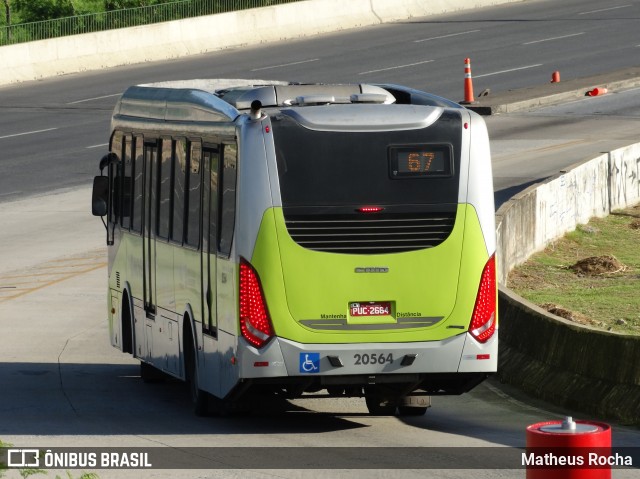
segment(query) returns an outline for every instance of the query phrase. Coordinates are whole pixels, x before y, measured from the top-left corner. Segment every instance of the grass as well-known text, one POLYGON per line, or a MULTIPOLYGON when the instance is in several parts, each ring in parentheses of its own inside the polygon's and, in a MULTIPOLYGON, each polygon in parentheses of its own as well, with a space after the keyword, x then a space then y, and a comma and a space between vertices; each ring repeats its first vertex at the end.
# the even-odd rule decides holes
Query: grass
POLYGON ((543 251, 534 255, 524 264, 514 269, 508 277, 508 286, 518 294, 541 307, 567 319, 611 331, 640 335, 640 241, 640 204, 614 213, 605 218, 594 218, 586 225, 580 225, 575 231, 552 243, 543 251), (584 263, 585 258, 597 258, 584 263))

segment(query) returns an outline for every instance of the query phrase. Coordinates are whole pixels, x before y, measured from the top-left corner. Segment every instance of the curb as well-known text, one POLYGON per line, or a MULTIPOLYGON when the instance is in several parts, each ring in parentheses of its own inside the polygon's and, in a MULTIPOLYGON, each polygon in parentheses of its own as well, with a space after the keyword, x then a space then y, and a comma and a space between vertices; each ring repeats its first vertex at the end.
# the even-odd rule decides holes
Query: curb
POLYGON ((588 92, 597 87, 605 87, 609 92, 640 87, 640 67, 631 67, 607 73, 537 86, 513 90, 483 97, 470 105, 463 105, 468 109, 482 115, 488 116, 496 114, 518 112, 585 98, 588 92))

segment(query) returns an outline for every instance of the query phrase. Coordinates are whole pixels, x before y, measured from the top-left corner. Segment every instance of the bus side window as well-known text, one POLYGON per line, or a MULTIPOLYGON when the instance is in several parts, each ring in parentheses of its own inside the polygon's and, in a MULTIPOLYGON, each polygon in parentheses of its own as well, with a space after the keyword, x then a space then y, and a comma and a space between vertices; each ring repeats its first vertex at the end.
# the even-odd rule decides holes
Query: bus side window
POLYGON ((185 188, 187 157, 187 144, 185 139, 177 139, 174 144, 173 175, 173 218, 171 230, 171 240, 179 244, 183 243, 184 229, 185 188))
POLYGON ((131 205, 133 165, 132 162, 132 137, 128 134, 124 139, 124 146, 122 158, 123 167, 122 188, 122 198, 121 203, 122 207, 121 214, 121 224, 123 228, 128 229, 130 228, 131 205))
POLYGON ((235 224, 236 196, 237 166, 237 145, 225 144, 223 151, 221 186, 219 190, 220 200, 219 215, 220 213, 218 241, 218 250, 221 255, 228 257, 230 254, 235 224))
MULTIPOLYGON (((121 213, 122 173, 122 161, 118 161, 119 162, 109 164, 109 173, 111 180, 111 205, 109 213, 109 219, 112 223, 117 224, 120 222, 121 213)), ((115 132, 112 138, 110 151, 116 155, 121 160, 123 156, 122 148, 123 144, 123 137, 121 132, 115 132)))
POLYGON ((219 186, 220 154, 218 148, 205 146, 203 153, 203 158, 205 166, 205 175, 209 174, 207 180, 209 182, 208 195, 205 192, 203 215, 206 219, 205 224, 209 231, 204 230, 204 234, 208 239, 208 244, 206 247, 209 253, 215 254, 217 247, 219 216, 219 186))
POLYGON ((189 159, 188 157, 189 165, 187 172, 187 185, 188 191, 186 197, 187 207, 185 244, 198 249, 200 242, 200 227, 201 205, 201 175, 202 147, 199 142, 192 142, 190 145, 189 159))
POLYGON ((159 182, 158 187, 159 194, 158 201, 157 236, 164 239, 168 239, 170 231, 172 206, 172 151, 173 143, 170 138, 162 138, 161 158, 159 164, 159 169, 157 181, 159 182))
POLYGON ((140 234, 142 232, 143 184, 144 179, 143 174, 143 161, 144 141, 142 136, 139 135, 134 138, 134 142, 133 146, 134 150, 132 154, 133 160, 133 186, 132 209, 131 227, 132 231, 140 234))

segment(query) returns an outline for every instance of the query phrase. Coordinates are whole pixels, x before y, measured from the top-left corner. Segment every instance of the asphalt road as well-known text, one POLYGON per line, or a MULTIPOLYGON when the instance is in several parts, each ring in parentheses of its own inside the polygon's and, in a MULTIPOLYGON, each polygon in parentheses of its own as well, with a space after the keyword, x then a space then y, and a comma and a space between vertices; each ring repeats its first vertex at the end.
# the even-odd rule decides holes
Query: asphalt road
MULTIPOLYGON (((466 464, 474 446, 524 446, 524 427, 540 421, 560 418, 569 412, 535 401, 490 380, 464 396, 434 398, 434 407, 421 418, 370 418, 362 400, 295 401, 295 411, 236 418, 196 418, 191 415, 185 390, 177 383, 144 385, 138 377, 137 363, 109 346, 104 318, 105 278, 103 228, 98 220, 89 216, 89 186, 107 142, 110 111, 117 96, 130 84, 181 78, 214 77, 284 79, 300 81, 355 81, 400 83, 456 99, 462 95, 464 57, 471 57, 477 91, 487 87, 496 92, 549 81, 551 71, 560 70, 564 79, 622 68, 638 54, 637 25, 640 12, 639 1, 573 1, 542 1, 391 24, 284 43, 242 48, 170 62, 132 66, 45 80, 0 89, 0 324, 0 439, 25 447, 71 447, 160 446, 172 454, 193 446, 258 447, 266 446, 317 447, 376 447, 455 446, 463 449, 446 451, 452 468, 466 464)), ((637 142, 638 116, 616 116, 617 109, 595 116, 588 103, 585 111, 508 115, 487 119, 493 143, 495 190, 504 196, 577 161, 622 144, 637 142)), ((314 470, 100 471, 100 477, 363 477, 522 478, 524 469, 489 469, 492 460, 476 457, 478 469, 401 470, 393 460, 372 470, 339 468, 331 471, 314 470)), ((615 424, 614 445, 640 445, 640 432, 615 424)), ((636 477, 638 471, 614 470, 614 479, 636 477)), ((346 455, 357 462, 356 452, 346 455)), ((189 452, 179 460, 189 462, 189 452)))
MULTIPOLYGON (((107 140, 110 112, 118 95, 129 85, 146 82, 188 78, 249 78, 282 79, 305 82, 389 82, 403 84, 457 100, 463 99, 463 58, 471 57, 476 93, 489 87, 493 93, 548 82, 552 72, 558 70, 564 80, 625 68, 640 52, 637 24, 640 17, 640 2, 636 0, 618 0, 605 4, 595 0, 564 0, 560 2, 546 0, 511 4, 506 6, 424 18, 284 42, 233 49, 171 61, 143 64, 66 76, 0 88, 0 201, 45 193, 54 189, 87 185, 97 170, 96 163, 104 152, 107 140)), ((507 139, 518 132, 511 130, 491 135, 496 139, 507 139)), ((539 177, 550 174, 552 170, 542 170, 539 177)), ((498 188, 514 185, 497 184, 498 188)))

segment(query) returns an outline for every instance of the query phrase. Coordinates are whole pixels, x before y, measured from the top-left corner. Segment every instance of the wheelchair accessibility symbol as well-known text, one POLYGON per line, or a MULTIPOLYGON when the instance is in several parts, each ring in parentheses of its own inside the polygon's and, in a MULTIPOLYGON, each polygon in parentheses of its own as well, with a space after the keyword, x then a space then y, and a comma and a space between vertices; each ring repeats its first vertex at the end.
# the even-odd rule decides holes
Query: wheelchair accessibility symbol
POLYGON ((299 360, 299 372, 307 374, 320 373, 320 353, 300 353, 299 360))

